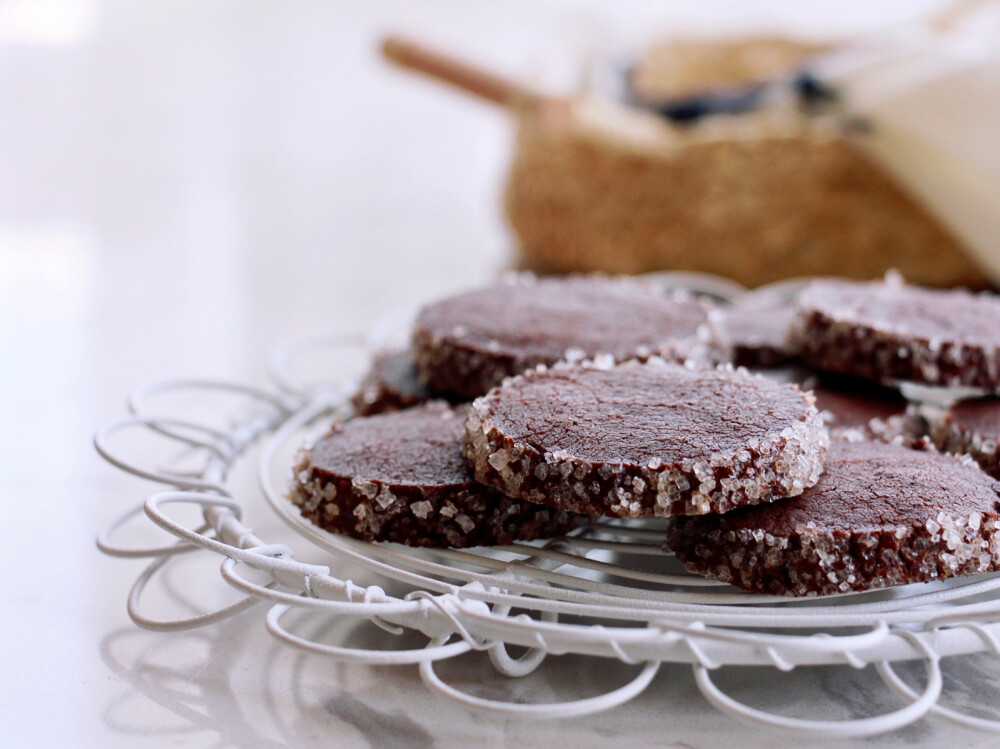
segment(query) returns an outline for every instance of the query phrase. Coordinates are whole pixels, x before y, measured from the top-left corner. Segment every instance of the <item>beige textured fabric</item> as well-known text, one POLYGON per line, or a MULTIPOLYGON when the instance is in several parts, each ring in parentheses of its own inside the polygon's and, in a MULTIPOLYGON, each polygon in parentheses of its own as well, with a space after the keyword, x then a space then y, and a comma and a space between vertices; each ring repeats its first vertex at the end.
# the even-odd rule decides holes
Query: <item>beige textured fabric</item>
POLYGON ((670 40, 652 45, 637 58, 630 74, 631 87, 639 97, 653 101, 673 97, 698 93, 707 89, 744 84, 775 76, 794 68, 810 55, 827 49, 829 45, 772 37, 762 37, 721 42, 716 40, 684 39, 670 40))

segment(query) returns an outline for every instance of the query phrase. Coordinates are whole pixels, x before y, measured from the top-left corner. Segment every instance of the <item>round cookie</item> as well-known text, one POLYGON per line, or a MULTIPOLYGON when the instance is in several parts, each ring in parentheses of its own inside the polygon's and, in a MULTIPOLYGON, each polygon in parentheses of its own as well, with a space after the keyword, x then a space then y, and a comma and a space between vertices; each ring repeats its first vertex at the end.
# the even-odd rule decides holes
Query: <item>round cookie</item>
POLYGON ((755 592, 789 596, 825 595, 933 580, 1000 569, 1000 485, 965 457, 913 450, 887 443, 834 440, 830 447, 824 472, 818 483, 798 497, 781 502, 742 509, 721 516, 675 519, 668 529, 666 545, 691 571, 755 592))
POLYGON ((562 366, 532 371, 512 379, 472 404, 464 450, 477 480, 512 496, 575 512, 623 517, 661 516, 725 512, 735 507, 797 495, 817 481, 829 438, 810 395, 801 393, 795 385, 785 385, 736 369, 693 369, 655 359, 645 363, 562 366))
POLYGON ((1000 451, 997 446, 1000 442, 1000 398, 987 398, 963 400, 952 404, 945 413, 942 419, 934 424, 931 434, 937 447, 948 452, 970 455, 987 473, 996 478, 1000 478, 1000 451))
POLYGON ((506 379, 541 364, 551 365, 563 359, 576 360, 609 353, 616 361, 658 355, 681 359, 705 355, 707 330, 707 305, 684 293, 667 296, 653 284, 633 279, 582 276, 540 279, 522 276, 505 283, 454 296, 423 308, 417 317, 412 341, 421 377, 433 390, 464 398, 475 398, 506 379))
POLYGON ((374 358, 371 368, 362 381, 358 391, 351 399, 358 415, 369 415, 408 408, 425 402, 433 398, 432 393, 419 378, 415 360, 409 351, 401 350, 380 352, 374 358))
POLYGON ((852 439, 875 439, 890 441, 900 438, 908 443, 927 435, 930 427, 917 408, 910 404, 898 390, 856 377, 813 372, 800 367, 784 367, 758 370, 761 375, 783 382, 797 384, 801 390, 807 390, 814 394, 816 407, 832 435, 852 439))
POLYGON ((883 282, 865 283, 827 280, 815 282, 801 292, 791 338, 796 351, 810 365, 829 371, 855 375, 887 383, 903 380, 943 386, 967 386, 994 391, 1000 388, 1000 298, 958 290, 941 291, 906 285, 891 277, 883 282))
POLYGON ((872 429, 873 423, 883 425, 894 418, 903 416, 907 409, 907 401, 897 390, 854 378, 828 375, 809 379, 800 386, 812 391, 816 399, 816 407, 824 416, 825 420, 831 428, 839 430, 854 429, 872 429))
POLYGON ((747 305, 737 304, 711 311, 711 318, 719 340, 729 349, 734 364, 747 367, 770 368, 785 365, 795 357, 788 344, 788 332, 795 314, 794 304, 775 302, 764 305, 747 305))
POLYGON ((295 467, 290 497, 306 518, 326 530, 369 541, 390 541, 422 547, 465 547, 502 544, 563 534, 583 519, 566 513, 509 498, 474 482, 460 452, 468 406, 453 407, 441 402, 433 402, 406 410, 353 419, 334 426, 333 430, 303 454, 295 467))

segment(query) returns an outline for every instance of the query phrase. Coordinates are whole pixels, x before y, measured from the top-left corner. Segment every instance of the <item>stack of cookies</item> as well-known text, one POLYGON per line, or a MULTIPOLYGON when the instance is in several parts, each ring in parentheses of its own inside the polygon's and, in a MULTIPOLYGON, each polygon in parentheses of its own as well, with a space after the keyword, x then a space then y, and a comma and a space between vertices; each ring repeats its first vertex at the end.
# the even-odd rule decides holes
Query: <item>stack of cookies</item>
POLYGON ((761 304, 751 297, 724 308, 688 294, 669 294, 642 280, 592 277, 520 278, 427 305, 417 317, 409 351, 379 354, 355 398, 357 415, 334 428, 298 458, 290 495, 306 518, 328 530, 362 539, 431 547, 494 545, 561 535, 593 518, 667 518, 665 547, 691 571, 756 592, 795 596, 831 594, 1000 570, 999 400, 959 403, 930 426, 895 388, 900 380, 1000 391, 1000 299, 958 291, 934 291, 908 286, 896 279, 870 283, 823 280, 807 285, 792 302, 761 304))

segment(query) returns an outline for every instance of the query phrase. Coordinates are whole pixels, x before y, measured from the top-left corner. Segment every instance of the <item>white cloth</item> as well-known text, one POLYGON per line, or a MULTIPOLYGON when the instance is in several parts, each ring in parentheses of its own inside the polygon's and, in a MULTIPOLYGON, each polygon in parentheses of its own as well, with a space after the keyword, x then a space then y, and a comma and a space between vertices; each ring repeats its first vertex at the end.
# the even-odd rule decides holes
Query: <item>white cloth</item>
POLYGON ((873 125, 872 135, 862 139, 873 156, 965 244, 971 256, 996 282, 1000 284, 1000 2, 981 2, 951 23, 931 23, 860 41, 823 61, 818 75, 838 86, 847 111, 865 116, 873 125))

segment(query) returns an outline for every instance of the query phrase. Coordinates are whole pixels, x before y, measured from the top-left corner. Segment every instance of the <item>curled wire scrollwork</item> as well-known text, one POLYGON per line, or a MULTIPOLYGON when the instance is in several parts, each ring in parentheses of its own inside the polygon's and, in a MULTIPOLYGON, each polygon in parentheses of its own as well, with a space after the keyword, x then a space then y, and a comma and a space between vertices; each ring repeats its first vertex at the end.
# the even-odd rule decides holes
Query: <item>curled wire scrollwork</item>
MULTIPOLYGON (((96 450, 117 469, 158 483, 164 488, 113 521, 97 538, 97 546, 110 556, 150 559, 128 596, 128 614, 138 626, 162 632, 208 626, 262 603, 270 604, 263 623, 274 638, 309 653, 354 663, 416 665, 427 688, 464 705, 501 714, 560 719, 610 709, 642 694, 664 662, 691 663, 697 688, 719 711, 750 723, 786 731, 844 737, 872 735, 898 729, 929 714, 967 727, 999 731, 1000 722, 962 714, 937 704, 942 692, 941 659, 975 651, 1000 656, 1000 575, 985 576, 895 591, 843 595, 805 604, 749 594, 672 569, 664 571, 657 530, 610 521, 591 524, 562 538, 489 550, 443 550, 431 554, 392 545, 367 544, 325 533, 299 517, 274 477, 281 452, 301 439, 305 428, 334 414, 349 415, 345 387, 315 388, 295 381, 288 363, 317 343, 288 347, 272 365, 279 387, 278 391, 202 379, 165 381, 138 390, 129 401, 131 414, 103 428, 95 437, 96 450), (883 682, 906 703, 894 712, 869 718, 832 722, 783 717, 750 707, 725 694, 711 678, 711 671, 730 665, 765 665, 783 670, 825 664, 874 665, 883 682), (498 672, 510 677, 523 677, 538 668, 548 654, 572 653, 611 658, 640 667, 634 679, 602 695, 558 703, 525 705, 483 699, 445 683, 434 668, 437 662, 473 651, 485 651, 498 672), (221 580, 243 595, 238 601, 216 611, 171 621, 150 618, 142 612, 142 594, 152 579, 181 554, 198 550, 219 556, 221 580), (257 470, 262 493, 278 515, 304 539, 331 553, 331 566, 301 563, 289 546, 268 544, 243 523, 243 505, 225 485, 231 469, 259 441, 266 440, 257 470), (293 609, 367 620, 395 634, 407 629, 426 637, 426 646, 403 650, 363 650, 316 642, 289 631, 282 618, 293 609), (147 412, 148 403, 166 394, 192 390, 240 397, 253 406, 228 429, 147 412), (203 459, 198 470, 138 465, 113 451, 114 435, 133 429, 150 430, 186 454, 196 451, 203 459), (360 585, 336 575, 337 562, 351 562, 410 587, 408 595, 392 596, 376 585, 360 585), (144 548, 115 542, 142 515, 177 540, 144 548), (922 691, 910 687, 892 670, 892 661, 923 660, 928 675, 922 691), (183 503, 199 508, 204 522, 192 528, 171 517, 170 508, 183 503), (527 648, 518 658, 508 654, 510 645, 527 648)), ((320 346, 362 345, 355 337, 334 336, 318 340, 320 346)))

